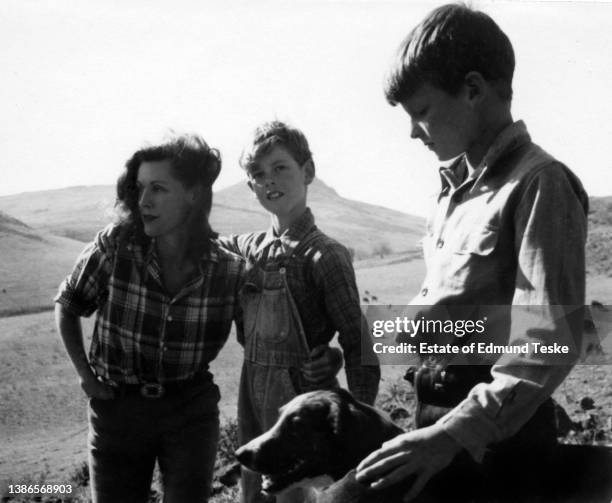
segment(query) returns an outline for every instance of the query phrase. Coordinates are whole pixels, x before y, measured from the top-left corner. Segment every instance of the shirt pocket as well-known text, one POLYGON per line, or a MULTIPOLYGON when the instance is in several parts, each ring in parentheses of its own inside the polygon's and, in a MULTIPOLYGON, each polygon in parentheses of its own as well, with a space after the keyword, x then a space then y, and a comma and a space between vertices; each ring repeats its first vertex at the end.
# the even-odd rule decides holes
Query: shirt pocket
POLYGON ((255 337, 259 344, 271 343, 276 344, 284 342, 288 338, 291 319, 291 312, 286 293, 284 289, 259 289, 254 284, 246 283, 241 292, 241 304, 243 312, 243 318, 245 342, 250 343, 255 337))
POLYGON ((486 226, 475 229, 456 240, 451 248, 452 253, 449 259, 449 277, 455 285, 462 285, 462 288, 484 288, 492 281, 497 281, 496 271, 498 267, 495 251, 498 246, 500 233, 498 228, 486 224, 486 226))
POLYGON ((470 232, 460 237, 453 248, 453 253, 459 255, 468 255, 489 256, 495 249, 499 240, 499 228, 489 225, 483 227, 470 232))

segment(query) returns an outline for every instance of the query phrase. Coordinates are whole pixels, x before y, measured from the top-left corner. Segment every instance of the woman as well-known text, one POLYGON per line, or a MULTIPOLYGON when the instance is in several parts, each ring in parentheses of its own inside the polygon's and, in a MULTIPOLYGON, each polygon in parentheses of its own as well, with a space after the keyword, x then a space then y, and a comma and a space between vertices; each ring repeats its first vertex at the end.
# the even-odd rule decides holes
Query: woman
POLYGON ((122 212, 121 222, 107 227, 83 251, 72 272, 62 284, 56 299, 56 318, 59 331, 80 379, 82 388, 89 397, 89 464, 94 502, 147 501, 154 465, 157 460, 161 471, 165 502, 206 501, 210 491, 219 430, 218 408, 219 392, 207 368, 227 339, 236 310, 243 265, 241 259, 217 247, 208 221, 212 200, 212 185, 219 173, 221 165, 219 153, 197 136, 177 136, 162 144, 139 150, 129 159, 117 184, 117 205, 122 212), (88 359, 84 349, 80 318, 98 312, 88 359))

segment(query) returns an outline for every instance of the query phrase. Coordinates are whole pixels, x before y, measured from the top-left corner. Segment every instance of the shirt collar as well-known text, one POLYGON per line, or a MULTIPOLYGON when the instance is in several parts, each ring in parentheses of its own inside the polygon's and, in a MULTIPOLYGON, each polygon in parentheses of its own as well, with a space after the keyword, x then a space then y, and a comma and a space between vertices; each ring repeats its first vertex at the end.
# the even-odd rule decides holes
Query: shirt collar
POLYGON ((465 162, 464 156, 462 156, 452 162, 450 166, 444 166, 439 168, 440 180, 441 178, 442 192, 443 192, 449 189, 456 190, 463 182, 467 175, 467 166, 465 162))
MULTIPOLYGON (((158 260, 155 244, 155 237, 149 240, 148 245, 141 246, 133 241, 130 245, 138 261, 142 261, 146 266, 158 260)), ((201 265, 205 262, 219 262, 219 245, 212 239, 210 239, 208 248, 202 252, 199 262, 201 265)))
POLYGON ((501 131, 489 148, 478 168, 486 168, 491 169, 502 157, 516 149, 531 141, 531 139, 524 122, 520 120, 511 124, 501 131))
POLYGON ((267 230, 264 238, 258 247, 256 253, 258 254, 273 243, 279 241, 285 254, 290 255, 301 241, 310 233, 315 225, 314 217, 309 207, 306 209, 303 214, 297 219, 279 236, 276 235, 272 224, 267 230))
MULTIPOLYGON (((495 139, 487 151, 481 162, 469 177, 470 180, 477 179, 482 176, 491 171, 502 157, 516 149, 531 141, 525 124, 521 119, 506 127, 495 139)), ((468 172, 465 155, 462 155, 446 167, 442 167, 439 169, 442 187, 441 194, 450 189, 455 190, 468 179, 468 172)))

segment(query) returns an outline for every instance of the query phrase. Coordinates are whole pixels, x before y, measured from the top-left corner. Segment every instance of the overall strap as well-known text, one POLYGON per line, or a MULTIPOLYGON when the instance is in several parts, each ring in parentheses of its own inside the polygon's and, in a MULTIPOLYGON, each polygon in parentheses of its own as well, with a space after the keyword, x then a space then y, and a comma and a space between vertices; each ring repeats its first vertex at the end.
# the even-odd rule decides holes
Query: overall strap
POLYGON ((291 314, 295 322, 298 332, 299 341, 301 344, 306 354, 304 355, 306 360, 310 361, 310 349, 302 323, 300 314, 288 284, 286 277, 286 271, 284 267, 279 270, 286 293, 291 311, 291 314))

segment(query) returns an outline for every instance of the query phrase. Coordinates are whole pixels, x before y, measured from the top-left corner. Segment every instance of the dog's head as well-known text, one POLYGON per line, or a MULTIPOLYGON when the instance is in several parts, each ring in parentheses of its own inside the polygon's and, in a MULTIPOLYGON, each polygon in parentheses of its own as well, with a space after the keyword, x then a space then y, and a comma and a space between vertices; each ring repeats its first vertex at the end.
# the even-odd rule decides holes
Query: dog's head
POLYGON ((264 475, 262 490, 269 493, 276 493, 301 480, 327 475, 335 480, 341 477, 371 451, 379 447, 387 439, 402 431, 374 409, 357 401, 345 390, 320 390, 299 395, 280 409, 280 417, 271 429, 238 449, 236 455, 239 461, 248 468, 264 475))

